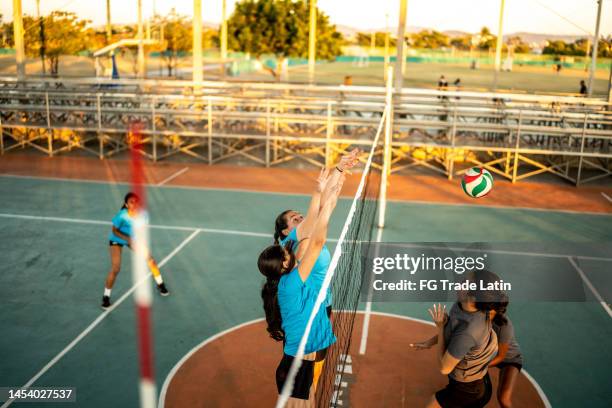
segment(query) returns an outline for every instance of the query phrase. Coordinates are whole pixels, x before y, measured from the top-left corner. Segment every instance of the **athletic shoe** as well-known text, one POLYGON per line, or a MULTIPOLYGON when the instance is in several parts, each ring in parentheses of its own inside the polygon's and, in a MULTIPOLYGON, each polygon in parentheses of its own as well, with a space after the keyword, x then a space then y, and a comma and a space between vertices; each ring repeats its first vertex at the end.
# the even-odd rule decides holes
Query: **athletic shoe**
POLYGON ((168 296, 169 294, 169 292, 166 287, 164 283, 160 283, 162 284, 157 285, 159 292, 161 296, 168 296))
POLYGON ((108 296, 103 296, 102 303, 101 308, 102 306, 102 309, 106 310, 111 306, 110 297, 108 296))

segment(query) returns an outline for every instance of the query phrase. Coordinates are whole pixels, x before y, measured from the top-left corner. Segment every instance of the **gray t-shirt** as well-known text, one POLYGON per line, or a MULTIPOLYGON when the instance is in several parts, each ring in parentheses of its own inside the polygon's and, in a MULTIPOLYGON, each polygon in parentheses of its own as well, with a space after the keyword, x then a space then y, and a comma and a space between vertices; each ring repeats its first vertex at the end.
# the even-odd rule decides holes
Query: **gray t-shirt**
POLYGON ((493 329, 497 335, 498 339, 498 343, 505 343, 510 344, 506 355, 503 361, 505 363, 515 363, 523 365, 523 361, 521 351, 518 343, 516 340, 514 333, 514 328, 512 323, 509 318, 506 325, 500 326, 493 324, 493 329))
POLYGON ((445 344, 449 353, 460 361, 449 375, 453 379, 460 382, 471 382, 482 378, 486 375, 488 365, 498 350, 497 337, 492 328, 492 323, 483 312, 467 312, 461 309, 459 304, 455 303, 449 312, 449 319, 444 329, 445 344))

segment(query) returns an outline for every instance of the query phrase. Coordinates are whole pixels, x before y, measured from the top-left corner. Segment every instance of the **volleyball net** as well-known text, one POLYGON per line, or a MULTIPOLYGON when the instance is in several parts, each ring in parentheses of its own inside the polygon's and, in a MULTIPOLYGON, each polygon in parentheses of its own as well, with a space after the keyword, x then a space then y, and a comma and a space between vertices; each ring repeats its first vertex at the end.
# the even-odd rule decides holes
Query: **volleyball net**
POLYGON ((328 350, 316 391, 316 407, 337 406, 342 393, 343 383, 342 379, 349 354, 352 333, 361 290, 365 275, 362 263, 362 250, 370 244, 377 221, 377 214, 381 183, 381 172, 377 170, 383 168, 384 146, 384 126, 388 113, 388 107, 383 113, 362 172, 360 181, 331 260, 327 274, 320 290, 288 375, 283 389, 277 401, 277 408, 284 407, 292 393, 296 375, 302 363, 307 340, 312 328, 314 318, 324 302, 328 290, 331 286, 333 303, 331 320, 333 331, 337 340, 328 350))

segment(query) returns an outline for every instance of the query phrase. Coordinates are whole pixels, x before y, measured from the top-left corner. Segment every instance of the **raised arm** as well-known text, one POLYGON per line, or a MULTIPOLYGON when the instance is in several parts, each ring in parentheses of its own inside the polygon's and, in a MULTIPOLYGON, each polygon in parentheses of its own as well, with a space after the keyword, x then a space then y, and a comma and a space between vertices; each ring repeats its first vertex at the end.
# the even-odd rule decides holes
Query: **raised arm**
POLYGON ((335 187, 332 194, 323 206, 315 223, 310 239, 306 242, 307 248, 298 267, 298 271, 302 280, 305 282, 308 278, 326 240, 329 221, 331 215, 336 205, 337 201, 345 177, 341 177, 335 187))
POLYGON ((345 175, 345 171, 352 169, 359 161, 360 150, 356 148, 352 150, 349 154, 343 156, 340 161, 335 167, 332 171, 326 185, 326 187, 322 194, 321 199, 321 205, 322 207, 332 194, 331 192, 335 187, 342 176, 345 175))
POLYGON ((297 234, 298 240, 309 237, 320 212, 321 202, 321 196, 330 177, 329 173, 330 173, 329 169, 322 169, 317 180, 315 191, 313 193, 307 213, 303 220, 297 227, 297 234))
POLYGON ((324 204, 332 195, 341 177, 345 174, 344 172, 354 167, 358 162, 359 149, 354 149, 348 154, 343 156, 335 167, 331 169, 326 169, 322 170, 317 181, 317 187, 312 197, 308 211, 304 219, 297 227, 297 236, 300 241, 311 236, 315 223, 324 204))

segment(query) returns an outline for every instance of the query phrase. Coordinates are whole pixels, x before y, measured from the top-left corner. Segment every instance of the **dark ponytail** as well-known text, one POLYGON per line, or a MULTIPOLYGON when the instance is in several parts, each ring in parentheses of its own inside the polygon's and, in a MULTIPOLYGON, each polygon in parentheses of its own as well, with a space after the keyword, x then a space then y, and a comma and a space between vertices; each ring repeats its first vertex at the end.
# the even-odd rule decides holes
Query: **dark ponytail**
POLYGON ((277 341, 283 341, 285 337, 282 327, 282 318, 278 301, 278 286, 281 276, 288 271, 292 270, 295 264, 295 257, 290 248, 285 250, 281 245, 275 244, 263 250, 258 259, 258 270, 267 278, 262 288, 261 294, 267 325, 267 330, 271 338, 277 341), (288 251, 290 258, 289 264, 287 268, 282 267, 286 257, 286 251, 288 251))
POLYGON ((134 198, 138 200, 139 200, 139 196, 132 192, 128 192, 125 196, 124 198, 124 202, 121 208, 122 209, 127 209, 127 203, 130 198, 134 198))
POLYGON ((288 227, 286 216, 291 210, 286 210, 277 216, 275 223, 274 243, 279 245, 280 240, 288 237, 282 231, 288 227))
POLYGON ((496 314, 494 322, 499 325, 503 325, 507 323, 507 319, 504 315, 506 311, 508 303, 508 297, 503 291, 497 290, 484 290, 480 289, 483 284, 486 288, 490 284, 500 280, 500 277, 494 273, 487 270, 477 270, 472 272, 469 281, 477 283, 477 289, 468 291, 468 296, 474 300, 475 306, 478 310, 484 312, 488 317, 490 311, 494 310, 496 314))

